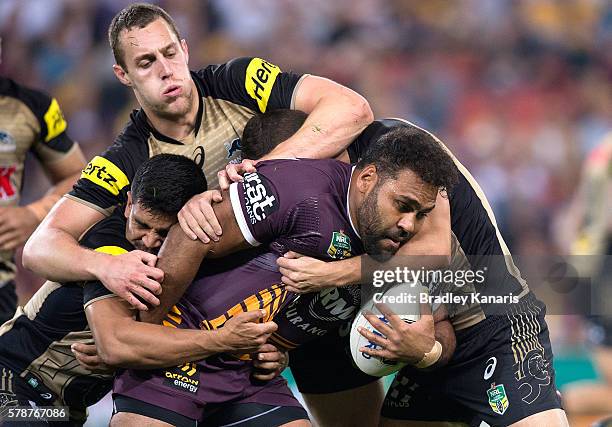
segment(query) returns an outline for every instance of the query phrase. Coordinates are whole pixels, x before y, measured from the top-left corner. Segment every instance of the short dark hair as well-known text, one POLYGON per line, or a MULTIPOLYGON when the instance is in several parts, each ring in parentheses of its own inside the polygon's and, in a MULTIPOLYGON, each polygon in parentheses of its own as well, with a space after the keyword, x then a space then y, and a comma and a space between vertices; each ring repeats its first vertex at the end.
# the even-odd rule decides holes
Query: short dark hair
POLYGON ((268 111, 263 114, 257 114, 248 121, 244 129, 241 141, 241 147, 242 157, 255 160, 260 158, 272 151, 275 147, 296 133, 298 129, 302 126, 307 117, 307 113, 297 110, 280 109, 268 111))
POLYGON ((202 193, 208 188, 205 176, 202 170, 194 161, 187 157, 173 154, 159 154, 143 162, 136 172, 131 185, 132 201, 154 215, 165 216, 175 216, 187 201, 195 195, 202 193))
POLYGON ((393 129, 371 143, 362 157, 357 164, 357 168, 361 169, 371 164, 376 166, 377 172, 383 179, 390 178, 396 178, 401 171, 409 169, 422 179, 426 183, 444 190, 450 191, 458 180, 458 171, 452 159, 443 146, 430 134, 423 130, 409 125, 393 129))
POLYGON ((134 3, 123 9, 114 16, 108 30, 108 38, 116 63, 126 70, 126 66, 119 40, 120 33, 124 30, 129 30, 134 27, 143 28, 159 18, 165 20, 179 40, 181 39, 175 23, 171 16, 163 9, 156 5, 145 3, 134 3))

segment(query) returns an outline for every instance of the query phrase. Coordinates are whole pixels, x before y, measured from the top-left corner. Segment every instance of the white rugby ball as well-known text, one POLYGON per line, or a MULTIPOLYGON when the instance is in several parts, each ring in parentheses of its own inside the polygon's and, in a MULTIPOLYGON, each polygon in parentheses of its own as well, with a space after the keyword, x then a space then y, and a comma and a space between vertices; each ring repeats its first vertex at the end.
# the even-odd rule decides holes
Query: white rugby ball
POLYGON ((376 334, 383 335, 369 323, 363 312, 371 312, 377 315, 383 321, 388 324, 387 320, 374 305, 379 302, 383 302, 405 322, 412 323, 420 319, 419 297, 421 293, 426 293, 427 289, 418 283, 404 283, 391 287, 385 291, 375 292, 374 297, 364 303, 353 321, 350 333, 350 346, 352 358, 359 369, 368 375, 382 377, 397 372, 406 364, 370 356, 359 349, 363 347, 369 347, 374 349, 381 348, 370 341, 358 332, 358 328, 362 327, 376 334))

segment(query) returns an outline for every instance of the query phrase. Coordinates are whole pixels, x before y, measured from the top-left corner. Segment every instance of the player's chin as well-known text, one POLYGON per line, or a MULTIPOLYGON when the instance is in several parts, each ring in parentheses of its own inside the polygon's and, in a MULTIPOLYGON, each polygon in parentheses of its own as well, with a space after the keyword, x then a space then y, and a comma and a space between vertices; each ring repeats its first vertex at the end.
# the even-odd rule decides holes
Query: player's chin
MULTIPOLYGON (((379 262, 385 262, 390 260, 397 252, 399 248, 399 244, 391 244, 385 243, 382 241, 377 243, 375 247, 368 253, 373 259, 379 262)), ((387 238, 383 240, 388 240, 387 238)))

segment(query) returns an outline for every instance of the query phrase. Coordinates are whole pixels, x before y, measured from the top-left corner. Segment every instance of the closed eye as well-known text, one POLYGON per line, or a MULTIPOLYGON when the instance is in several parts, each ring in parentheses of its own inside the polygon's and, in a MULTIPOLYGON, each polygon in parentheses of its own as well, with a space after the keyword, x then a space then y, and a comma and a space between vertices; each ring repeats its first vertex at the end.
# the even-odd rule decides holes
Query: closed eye
POLYGON ((409 205, 399 200, 397 200, 396 203, 398 210, 402 213, 408 213, 413 211, 414 209, 409 205))

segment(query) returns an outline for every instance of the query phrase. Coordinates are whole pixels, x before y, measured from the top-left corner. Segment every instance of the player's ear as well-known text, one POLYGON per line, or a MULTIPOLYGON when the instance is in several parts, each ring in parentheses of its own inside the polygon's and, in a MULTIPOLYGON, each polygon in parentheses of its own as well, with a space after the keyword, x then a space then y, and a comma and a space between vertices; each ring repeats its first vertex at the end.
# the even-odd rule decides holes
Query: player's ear
POLYGON ((357 185, 360 192, 364 194, 368 193, 376 184, 379 178, 377 171, 376 166, 372 164, 365 166, 360 172, 357 178, 357 185))
POLYGON ((117 64, 113 64, 113 71, 118 80, 123 84, 131 87, 132 85, 131 81, 127 73, 123 68, 123 67, 117 64))
POLYGON ((181 39, 180 43, 185 55, 186 61, 187 64, 189 61, 189 54, 188 47, 187 43, 185 39, 181 39))
POLYGON ((132 206, 132 202, 133 204, 132 198, 131 191, 128 191, 127 194, 127 199, 125 207, 124 214, 126 218, 129 218, 130 213, 132 206))

